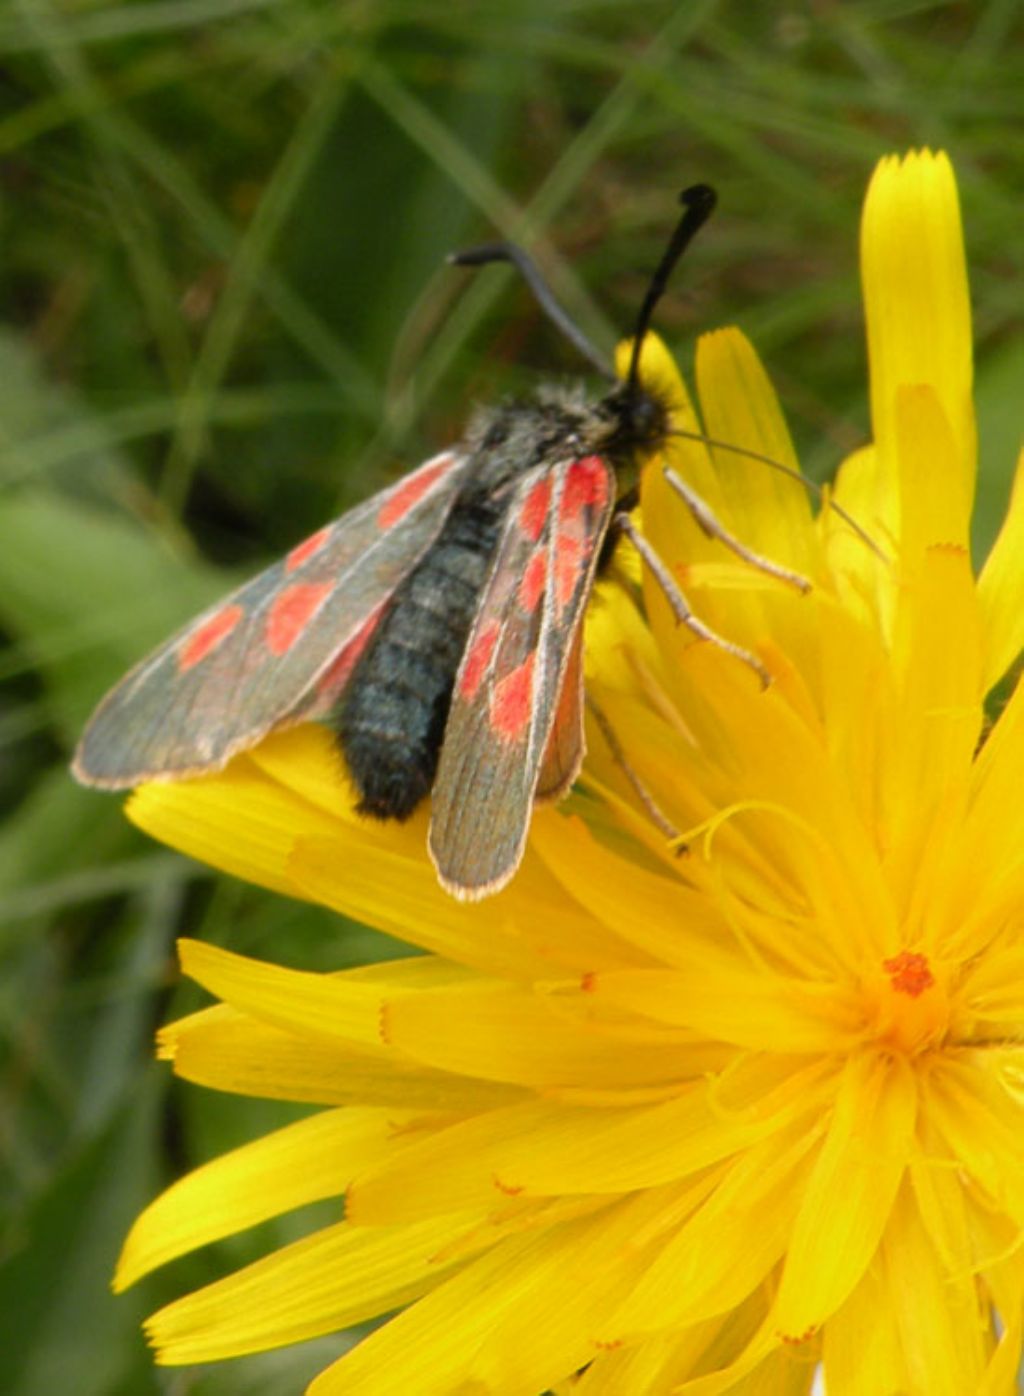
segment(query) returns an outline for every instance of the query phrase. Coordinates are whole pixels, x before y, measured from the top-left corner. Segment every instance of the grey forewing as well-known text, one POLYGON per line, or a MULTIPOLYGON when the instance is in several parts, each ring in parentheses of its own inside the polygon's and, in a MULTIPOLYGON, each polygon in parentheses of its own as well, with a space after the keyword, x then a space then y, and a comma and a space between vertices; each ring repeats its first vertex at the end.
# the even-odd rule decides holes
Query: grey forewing
POLYGON ((148 779, 175 778, 214 769, 290 718, 325 669, 435 540, 454 501, 469 461, 455 451, 425 462, 422 472, 444 464, 444 473, 398 524, 386 531, 378 524, 382 507, 420 473, 416 471, 331 524, 325 546, 294 570, 284 558, 205 613, 129 673, 101 703, 84 733, 75 761, 75 774, 84 782, 111 788, 131 786, 148 779), (320 612, 287 653, 275 657, 266 645, 267 616, 277 597, 292 583, 331 587, 320 612), (189 673, 180 673, 180 647, 214 615, 234 605, 240 607, 244 615, 226 642, 189 673))

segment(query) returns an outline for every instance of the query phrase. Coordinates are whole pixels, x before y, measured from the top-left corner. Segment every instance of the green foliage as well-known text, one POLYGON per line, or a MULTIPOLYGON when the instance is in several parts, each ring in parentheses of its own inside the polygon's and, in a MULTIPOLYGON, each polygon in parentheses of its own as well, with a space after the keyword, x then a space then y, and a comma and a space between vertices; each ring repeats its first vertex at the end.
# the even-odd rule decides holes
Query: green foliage
MULTIPOLYGON (((264 1106, 175 1090, 148 1058, 153 1025, 198 1001, 174 980, 173 937, 186 931, 297 964, 329 968, 395 952, 383 937, 223 880, 143 841, 122 819, 117 801, 72 785, 65 764, 88 709, 131 660, 235 581, 458 431, 470 403, 577 366, 505 271, 468 275, 442 265, 449 249, 496 234, 528 242, 587 331, 606 344, 627 328, 686 183, 708 179, 720 189, 721 211, 681 270, 658 324, 683 355, 697 330, 738 321, 771 366, 808 469, 824 476, 868 431, 856 254, 857 213, 868 174, 880 154, 924 143, 948 148, 960 177, 975 300, 982 455, 980 546, 992 537, 1020 436, 1021 349, 1008 336, 1020 319, 1021 20, 1014 0, 968 5, 866 0, 836 6, 525 0, 433 5, 419 0, 14 0, 0 12, 0 209, 4 238, 0 348, 0 828, 1 1348, 9 1396, 292 1392, 346 1339, 167 1379, 152 1369, 137 1328, 142 1311, 223 1271, 226 1254, 186 1261, 133 1298, 112 1299, 106 1283, 128 1219, 171 1174, 283 1117, 264 1106)), ((225 1248, 233 1265, 296 1232, 293 1218, 225 1248)))

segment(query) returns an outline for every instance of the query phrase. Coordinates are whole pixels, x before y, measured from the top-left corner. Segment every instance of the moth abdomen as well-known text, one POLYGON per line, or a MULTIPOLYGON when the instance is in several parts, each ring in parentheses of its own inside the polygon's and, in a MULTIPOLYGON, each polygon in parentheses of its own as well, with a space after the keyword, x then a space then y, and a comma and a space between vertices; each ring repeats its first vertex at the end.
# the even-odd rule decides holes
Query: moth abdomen
POLYGON ((360 793, 359 812, 380 818, 407 819, 432 789, 456 676, 497 540, 503 510, 491 501, 476 500, 457 503, 433 547, 397 589, 368 646, 358 662, 330 725, 338 736, 349 771, 360 793))

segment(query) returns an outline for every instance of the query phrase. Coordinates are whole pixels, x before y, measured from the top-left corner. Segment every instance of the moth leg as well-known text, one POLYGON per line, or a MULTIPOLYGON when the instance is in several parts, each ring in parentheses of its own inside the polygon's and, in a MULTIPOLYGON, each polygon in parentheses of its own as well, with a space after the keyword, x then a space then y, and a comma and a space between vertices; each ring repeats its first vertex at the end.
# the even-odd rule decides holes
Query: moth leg
POLYGON ((645 537, 639 532, 628 515, 619 513, 614 516, 611 526, 617 534, 627 537, 661 588, 677 620, 699 638, 708 641, 752 668, 766 689, 771 683, 771 674, 754 654, 715 632, 694 615, 682 591, 661 559, 645 537))
POLYGON ((705 501, 670 467, 664 467, 664 478, 669 485, 684 501, 697 524, 708 538, 716 539, 753 568, 776 578, 805 594, 813 588, 811 582, 801 575, 748 548, 722 525, 705 501))
POLYGON ((607 716, 598 704, 588 694, 586 704, 599 727, 614 761, 620 768, 654 824, 669 842, 676 845, 676 853, 680 855, 688 852, 688 845, 683 841, 680 833, 666 817, 636 771, 629 762, 614 730, 607 716))

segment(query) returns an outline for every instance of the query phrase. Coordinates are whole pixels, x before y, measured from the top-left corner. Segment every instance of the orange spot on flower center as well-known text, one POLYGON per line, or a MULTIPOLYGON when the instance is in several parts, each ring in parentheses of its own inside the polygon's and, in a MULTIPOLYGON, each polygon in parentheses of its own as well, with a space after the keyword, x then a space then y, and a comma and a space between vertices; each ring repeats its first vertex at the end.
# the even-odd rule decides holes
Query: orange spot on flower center
POLYGON ((883 968, 890 975, 893 989, 897 992, 915 998, 935 984, 935 979, 928 965, 927 957, 922 954, 903 950, 896 956, 883 961, 883 968))
POLYGON ((933 1048, 943 1039, 949 1027, 950 1005, 945 985, 937 978, 925 954, 905 949, 883 961, 878 976, 864 986, 868 1031, 876 1042, 896 1051, 912 1054, 933 1048))

